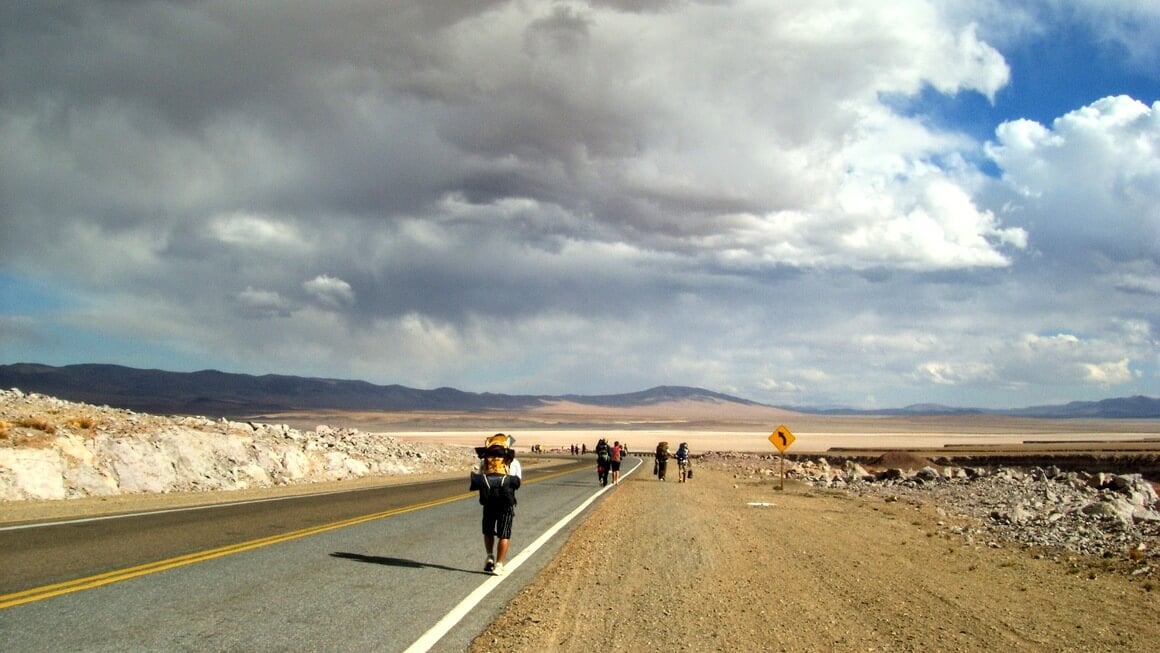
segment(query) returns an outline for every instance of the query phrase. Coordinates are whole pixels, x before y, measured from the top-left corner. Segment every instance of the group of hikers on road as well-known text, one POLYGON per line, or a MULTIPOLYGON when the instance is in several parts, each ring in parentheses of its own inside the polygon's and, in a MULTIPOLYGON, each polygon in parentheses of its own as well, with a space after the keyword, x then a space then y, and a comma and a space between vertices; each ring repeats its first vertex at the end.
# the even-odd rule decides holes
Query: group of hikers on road
MULTIPOLYGON (((487 438, 483 447, 475 447, 480 461, 478 469, 470 474, 470 490, 478 491, 482 512, 482 531, 486 552, 484 571, 499 576, 505 573, 505 562, 509 546, 517 501, 516 492, 522 483, 522 466, 515 457, 514 438, 501 432, 487 438)), ((598 480, 601 487, 619 484, 621 463, 627 452, 627 447, 615 440, 611 446, 602 437, 595 446, 598 480)), ((655 455, 654 474, 661 481, 666 480, 668 461, 671 457, 677 460, 680 483, 692 477, 688 444, 682 442, 675 453, 670 453, 668 441, 658 443, 655 455)))
POLYGON ((613 485, 618 485, 622 458, 626 455, 626 450, 618 441, 614 441, 613 445, 609 446, 605 438, 601 438, 597 443, 594 450, 596 454, 598 481, 602 487, 608 485, 610 474, 613 485))
POLYGON ((666 481, 668 460, 675 457, 678 466, 679 482, 685 482, 692 478, 692 470, 688 444, 684 442, 680 443, 675 453, 670 453, 668 441, 663 441, 658 443, 655 454, 654 469, 654 475, 661 481, 666 481))
MULTIPOLYGON (((608 445, 606 439, 600 438, 595 447, 598 481, 601 486, 607 486, 610 473, 613 485, 618 485, 621 462, 627 451, 619 441, 615 441, 612 446, 608 445)), ((692 478, 691 461, 688 444, 682 441, 674 454, 669 451, 669 444, 666 440, 658 443, 656 451, 653 474, 661 481, 666 481, 668 462, 671 458, 677 461, 679 478, 679 482, 685 482, 692 478)))

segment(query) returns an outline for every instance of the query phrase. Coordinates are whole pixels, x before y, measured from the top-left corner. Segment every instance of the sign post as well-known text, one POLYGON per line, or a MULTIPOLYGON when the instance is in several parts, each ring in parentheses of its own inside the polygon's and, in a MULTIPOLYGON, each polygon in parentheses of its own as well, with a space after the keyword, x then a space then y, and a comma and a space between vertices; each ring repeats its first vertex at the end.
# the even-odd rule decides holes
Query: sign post
POLYGON ((785 468, 785 451, 791 446, 795 439, 794 435, 783 425, 779 425, 775 431, 769 437, 769 441, 778 449, 781 454, 781 477, 778 490, 784 490, 785 468))

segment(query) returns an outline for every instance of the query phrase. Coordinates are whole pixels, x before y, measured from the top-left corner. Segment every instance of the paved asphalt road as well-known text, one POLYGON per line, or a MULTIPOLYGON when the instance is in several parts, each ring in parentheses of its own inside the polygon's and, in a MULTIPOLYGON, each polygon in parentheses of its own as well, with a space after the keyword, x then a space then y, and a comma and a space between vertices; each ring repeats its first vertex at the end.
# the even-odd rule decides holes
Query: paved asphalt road
POLYGON ((252 503, 0 531, 0 641, 6 651, 402 651, 420 641, 419 650, 463 651, 476 634, 493 621, 502 607, 556 552, 577 518, 533 553, 534 541, 600 491, 590 459, 578 469, 529 470, 521 491, 509 561, 519 566, 501 579, 482 573, 484 553, 479 527, 480 508, 474 494, 466 492, 466 479, 252 503), (486 592, 479 604, 469 609, 461 603, 486 592), (463 618, 444 618, 459 605, 463 618), (443 619, 445 633, 429 633, 443 619))

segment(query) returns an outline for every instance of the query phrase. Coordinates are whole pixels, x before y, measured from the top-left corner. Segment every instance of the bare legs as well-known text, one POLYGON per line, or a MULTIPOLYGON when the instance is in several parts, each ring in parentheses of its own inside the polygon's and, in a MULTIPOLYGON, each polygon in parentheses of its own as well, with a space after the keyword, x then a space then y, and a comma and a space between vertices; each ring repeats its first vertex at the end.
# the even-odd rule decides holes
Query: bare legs
POLYGON ((488 555, 494 554, 495 562, 500 563, 504 562, 510 543, 510 539, 499 539, 497 547, 496 536, 484 535, 485 545, 488 555))

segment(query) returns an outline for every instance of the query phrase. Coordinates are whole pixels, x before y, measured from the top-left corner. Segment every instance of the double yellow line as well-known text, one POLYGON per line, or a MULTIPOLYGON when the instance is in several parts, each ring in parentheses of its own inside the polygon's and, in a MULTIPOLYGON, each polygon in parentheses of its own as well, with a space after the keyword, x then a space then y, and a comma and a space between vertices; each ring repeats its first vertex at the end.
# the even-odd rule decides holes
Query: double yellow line
MULTIPOLYGON (((146 575, 210 560, 267 546, 385 518, 449 503, 474 496, 474 492, 469 492, 435 500, 299 530, 206 550, 95 575, 29 589, 0 596, 0 609, 7 608, 94 588, 146 575)), ((567 474, 576 470, 566 470, 547 474, 529 482, 539 482, 567 474)))
POLYGON ((86 577, 43 586, 4 595, 0 595, 0 609, 7 608, 106 585, 263 547, 401 514, 444 504, 470 497, 473 493, 464 493, 436 500, 294 531, 184 555, 86 577))

